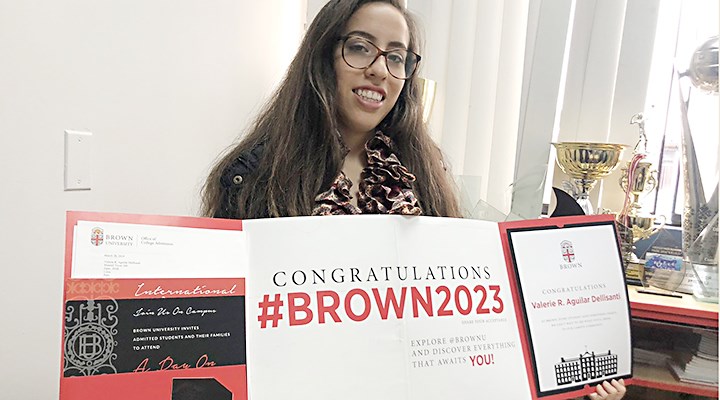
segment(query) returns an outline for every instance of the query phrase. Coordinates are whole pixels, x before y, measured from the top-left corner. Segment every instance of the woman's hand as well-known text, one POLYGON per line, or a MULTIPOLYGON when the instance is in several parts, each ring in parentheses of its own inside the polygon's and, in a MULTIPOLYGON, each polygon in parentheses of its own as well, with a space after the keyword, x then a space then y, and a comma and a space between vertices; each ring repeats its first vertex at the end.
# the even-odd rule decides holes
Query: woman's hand
POLYGON ((609 382, 605 380, 601 385, 597 385, 596 389, 596 393, 589 394, 589 398, 592 400, 619 400, 623 398, 626 392, 626 388, 623 379, 617 380, 614 379, 609 382))

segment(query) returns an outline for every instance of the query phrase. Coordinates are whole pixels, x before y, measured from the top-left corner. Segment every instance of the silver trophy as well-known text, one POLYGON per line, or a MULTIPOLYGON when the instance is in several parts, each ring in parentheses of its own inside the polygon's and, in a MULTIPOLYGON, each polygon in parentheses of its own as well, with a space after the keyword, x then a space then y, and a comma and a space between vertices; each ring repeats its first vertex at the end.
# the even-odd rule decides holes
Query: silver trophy
MULTIPOLYGON (((678 83, 682 126, 682 170, 685 198, 682 220, 683 234, 683 251, 685 262, 691 266, 697 278, 695 293, 697 299, 718 302, 717 282, 718 278, 717 240, 718 224, 718 182, 714 182, 715 188, 709 202, 706 199, 688 118, 688 110, 690 91, 686 99, 678 83)), ((693 54, 688 71, 678 74, 678 81, 684 77, 689 77, 693 87, 701 91, 716 95, 718 94, 718 37, 714 36, 704 42, 693 54)))

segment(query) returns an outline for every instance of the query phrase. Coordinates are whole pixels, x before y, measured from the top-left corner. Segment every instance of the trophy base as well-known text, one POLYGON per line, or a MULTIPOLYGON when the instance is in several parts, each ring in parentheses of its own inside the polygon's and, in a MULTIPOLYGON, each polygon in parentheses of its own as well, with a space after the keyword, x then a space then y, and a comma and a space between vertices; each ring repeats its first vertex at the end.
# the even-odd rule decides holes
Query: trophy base
POLYGON ((712 296, 708 297, 703 295, 693 294, 693 298, 697 301, 699 302, 710 303, 719 303, 720 299, 716 296, 712 296))
POLYGON ((639 286, 643 286, 642 283, 644 276, 645 268, 643 260, 639 260, 635 261, 626 260, 625 278, 627 283, 633 285, 639 286))
POLYGON ((691 265, 697 279, 694 283, 693 292, 693 296, 697 301, 709 303, 718 303, 719 299, 718 274, 718 265, 708 265, 696 263, 691 265))
POLYGON ((638 289, 637 292, 639 293, 655 295, 670 297, 677 298, 682 298, 683 296, 679 294, 677 294, 673 292, 666 291, 662 289, 655 289, 645 288, 643 289, 638 289))

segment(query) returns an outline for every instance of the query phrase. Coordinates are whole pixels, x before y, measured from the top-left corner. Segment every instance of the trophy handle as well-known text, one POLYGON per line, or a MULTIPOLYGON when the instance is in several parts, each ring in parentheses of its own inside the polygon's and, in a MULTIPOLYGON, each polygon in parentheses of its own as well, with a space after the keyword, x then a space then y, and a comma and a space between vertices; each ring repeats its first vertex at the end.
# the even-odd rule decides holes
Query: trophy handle
MULTIPOLYGON (((647 193, 649 193, 656 189, 658 184, 656 176, 657 176, 658 171, 653 169, 650 173, 646 183, 649 188, 647 189, 647 193)), ((665 218, 663 215, 663 221, 662 225, 664 226, 665 222, 665 218)))
POLYGON ((650 235, 650 236, 656 233, 662 229, 663 229, 666 224, 667 219, 664 214, 659 216, 660 218, 661 216, 662 220, 658 226, 653 229, 651 234, 650 235))
POLYGON ((627 191, 628 179, 628 169, 626 168, 622 168, 618 182, 622 190, 625 192, 627 191))

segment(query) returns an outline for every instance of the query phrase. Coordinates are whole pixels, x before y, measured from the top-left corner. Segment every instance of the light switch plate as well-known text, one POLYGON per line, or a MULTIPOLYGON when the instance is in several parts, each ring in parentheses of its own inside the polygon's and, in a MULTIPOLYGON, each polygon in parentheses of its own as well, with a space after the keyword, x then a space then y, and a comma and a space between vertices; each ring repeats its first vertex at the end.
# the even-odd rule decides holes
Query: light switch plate
POLYGON ((73 190, 90 190, 92 185, 92 133, 79 131, 65 130, 65 154, 64 177, 64 188, 66 191, 73 190))

